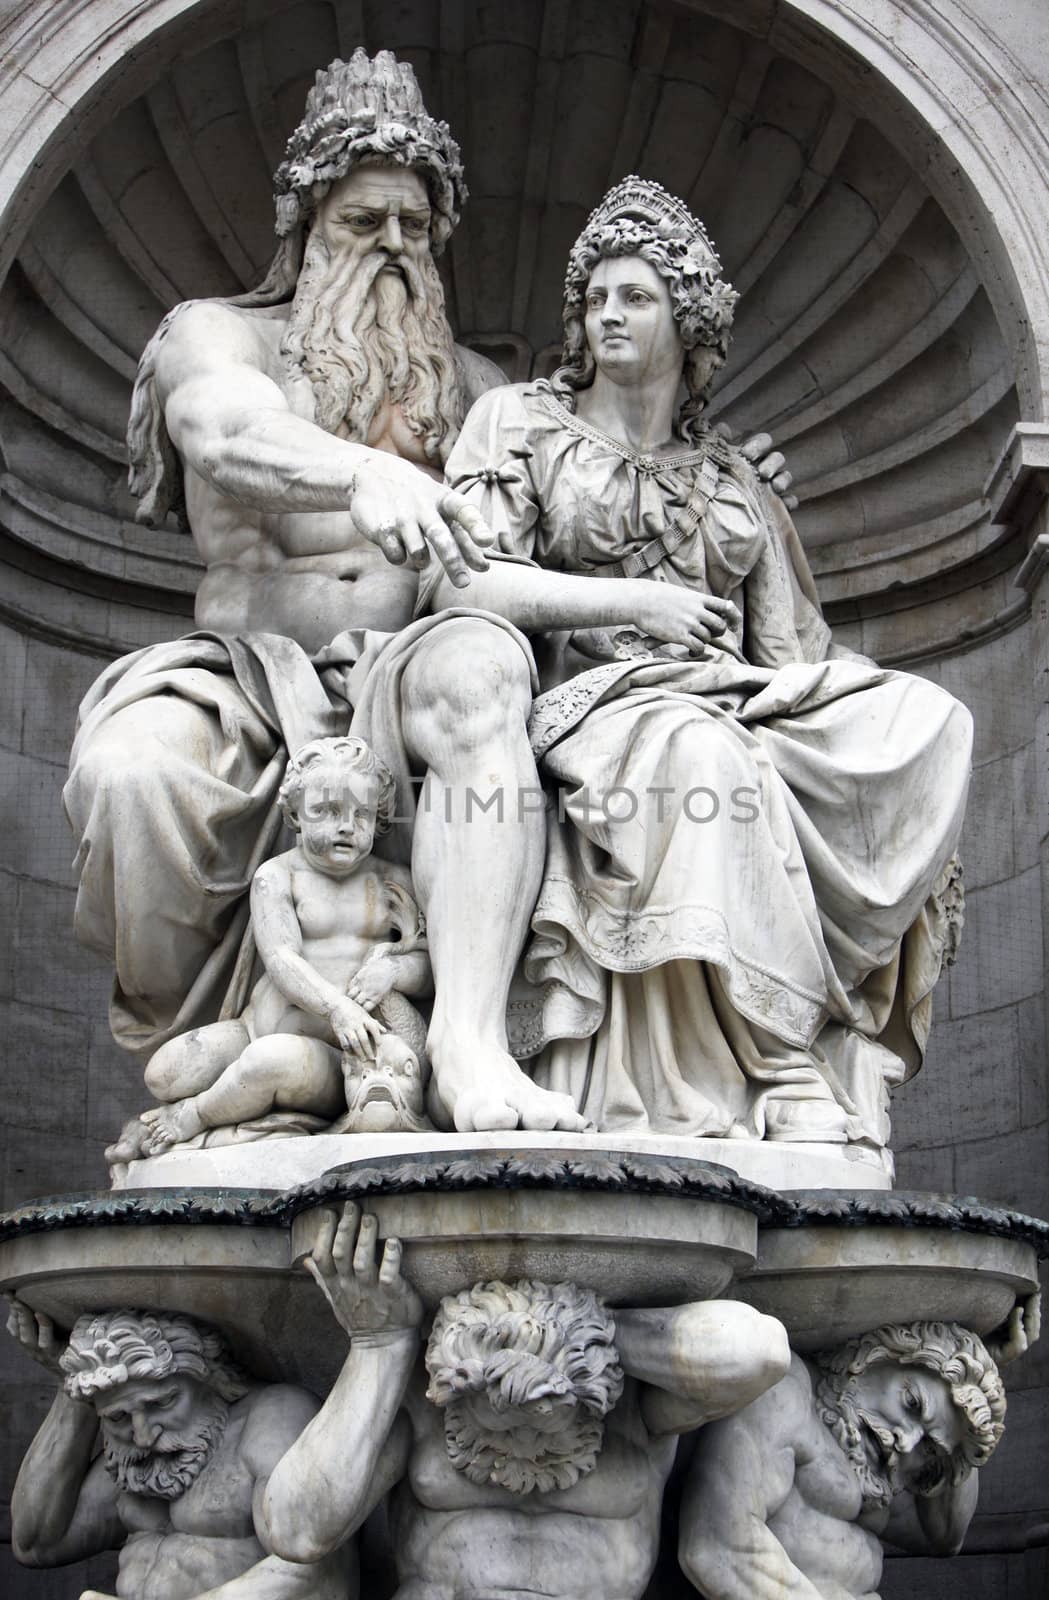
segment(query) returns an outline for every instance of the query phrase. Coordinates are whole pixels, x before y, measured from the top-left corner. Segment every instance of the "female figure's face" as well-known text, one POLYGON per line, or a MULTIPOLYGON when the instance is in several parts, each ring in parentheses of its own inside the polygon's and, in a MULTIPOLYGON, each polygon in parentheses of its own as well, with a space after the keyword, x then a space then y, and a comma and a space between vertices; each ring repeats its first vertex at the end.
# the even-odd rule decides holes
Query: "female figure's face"
POLYGON ((653 266, 638 255, 601 259, 593 270, 586 292, 585 330, 589 347, 599 372, 617 384, 632 385, 662 378, 680 379, 685 352, 673 314, 668 286, 653 266))

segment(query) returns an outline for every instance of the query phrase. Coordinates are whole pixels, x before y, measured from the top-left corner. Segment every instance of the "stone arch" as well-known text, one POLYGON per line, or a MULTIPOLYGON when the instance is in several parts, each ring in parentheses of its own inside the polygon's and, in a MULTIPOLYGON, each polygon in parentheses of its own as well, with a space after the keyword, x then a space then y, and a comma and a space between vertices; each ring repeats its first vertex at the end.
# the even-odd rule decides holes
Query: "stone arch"
MULTIPOLYGON (((984 488, 996 459, 1014 449, 1005 477, 1026 472, 1015 423, 1040 420, 1049 374, 1049 273, 1038 246, 1038 217, 1049 213, 1049 161, 1040 96, 1002 40, 986 34, 962 0, 682 0, 672 9, 650 0, 566 8, 536 0, 514 11, 536 17, 529 79, 523 26, 467 27, 454 7, 310 5, 312 65, 361 41, 403 49, 429 73, 428 89, 462 138, 475 195, 449 256, 456 326, 519 378, 555 359, 559 263, 588 203, 635 159, 666 182, 672 175, 673 121, 705 101, 709 137, 695 194, 724 196, 763 134, 784 179, 754 239, 719 213, 708 217, 717 240, 724 224, 748 279, 733 357, 714 404, 735 427, 773 426, 799 477, 802 527, 833 622, 866 628, 861 647, 887 659, 902 656, 893 616, 902 606, 930 612, 918 629, 934 652, 969 628, 996 631, 1020 615, 1001 585, 1023 556, 1023 528, 1000 528, 984 488), (842 359, 869 284, 892 295, 907 257, 910 294, 925 274, 924 302, 859 372, 842 359), (832 227, 856 230, 833 280, 809 301, 779 292, 808 247, 805 232, 832 187, 841 203, 832 227), (512 152, 513 182, 492 177, 499 108, 477 93, 486 61, 495 61, 500 93, 530 93, 531 142, 512 152), (578 73, 578 104, 607 99, 605 123, 590 126, 559 99, 578 73), (693 60, 707 45, 722 49, 719 82, 693 60), (880 139, 898 169, 879 195, 880 139), (998 585, 974 623, 972 590, 998 585), (483 274, 507 290, 502 311, 486 291, 483 274), (810 99, 794 127, 790 97, 810 99)), ((267 101, 266 27, 297 8, 224 0, 124 0, 86 7, 81 0, 32 0, 0 28, 0 279, 25 360, 4 363, 12 420, 0 429, 8 481, 4 524, 55 586, 71 583, 83 595, 89 647, 104 653, 174 631, 171 616, 188 618, 198 569, 186 539, 150 540, 134 528, 121 480, 123 409, 143 329, 179 297, 243 288, 266 250, 266 168, 296 112, 267 101), (191 149, 172 76, 180 59, 209 60, 225 50, 252 89, 254 216, 227 228, 207 161, 191 149), (91 188, 92 157, 140 104, 159 129, 158 149, 203 243, 183 271, 121 214, 128 168, 91 188), (100 298, 132 300, 136 279, 147 309, 132 306, 122 345, 58 262, 83 213, 124 259, 100 298), (39 476, 36 463, 71 446, 76 455, 65 474, 39 476), (80 180, 84 194, 45 242, 46 224, 80 180)), ((39 585, 28 608, 47 627, 50 596, 39 585)), ((869 305, 864 336, 878 344, 869 305)))

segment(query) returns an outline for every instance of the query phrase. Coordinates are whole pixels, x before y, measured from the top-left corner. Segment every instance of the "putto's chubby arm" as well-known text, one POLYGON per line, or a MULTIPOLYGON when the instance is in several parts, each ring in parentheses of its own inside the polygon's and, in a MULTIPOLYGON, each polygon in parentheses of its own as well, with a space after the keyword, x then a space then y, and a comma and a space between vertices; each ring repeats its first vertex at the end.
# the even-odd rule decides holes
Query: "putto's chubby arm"
POLYGON ((811 1390, 797 1357, 789 1375, 741 1412, 711 1424, 700 1432, 682 1503, 679 1559, 683 1572, 706 1600, 826 1600, 794 1564, 767 1524, 791 1493, 797 1468, 797 1453, 811 1424, 811 1390))
POLYGON ((616 1342, 624 1369, 642 1382, 642 1416, 649 1431, 656 1436, 687 1432, 742 1408, 779 1382, 789 1370, 791 1358, 786 1331, 778 1321, 739 1302, 710 1301, 666 1309, 616 1311, 616 1342))
POLYGON ((267 1546, 292 1562, 315 1562, 340 1547, 407 1469, 412 1428, 400 1405, 418 1353, 422 1306, 410 1284, 400 1274, 401 1246, 388 1239, 380 1263, 377 1250, 377 1222, 350 1203, 339 1218, 334 1211, 326 1214, 307 1266, 351 1340, 350 1352, 323 1407, 272 1472, 261 1505, 267 1546))
POLYGON ((375 1042, 384 1031, 383 1025, 322 975, 302 956, 303 940, 294 905, 291 883, 292 862, 300 859, 295 849, 265 863, 254 874, 250 895, 251 915, 258 951, 273 983, 289 1001, 314 1015, 326 1018, 343 1048, 373 1052, 375 1042))
POLYGON ((380 547, 391 562, 425 566, 428 546, 434 550, 455 585, 466 585, 470 570, 485 570, 484 549, 493 541, 479 513, 460 496, 399 457, 338 438, 292 411, 280 383, 275 358, 249 317, 232 308, 204 301, 189 303, 171 322, 156 357, 156 384, 168 431, 185 465, 220 493, 251 508, 271 513, 349 510, 360 534, 380 547))

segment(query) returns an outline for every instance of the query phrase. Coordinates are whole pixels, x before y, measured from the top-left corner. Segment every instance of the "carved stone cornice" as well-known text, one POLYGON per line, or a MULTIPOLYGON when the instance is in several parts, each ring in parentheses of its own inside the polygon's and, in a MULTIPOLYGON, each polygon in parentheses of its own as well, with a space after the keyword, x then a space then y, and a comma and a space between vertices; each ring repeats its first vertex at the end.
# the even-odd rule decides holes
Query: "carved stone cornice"
POLYGON ((777 1228, 890 1226, 979 1233, 1029 1244, 1041 1258, 1049 1258, 1049 1222, 969 1197, 834 1189, 777 1193, 704 1161, 674 1156, 600 1151, 568 1154, 544 1150, 522 1153, 459 1150, 451 1159, 427 1151, 410 1158, 373 1158, 330 1171, 321 1178, 283 1193, 253 1189, 157 1189, 45 1197, 0 1216, 0 1241, 70 1228, 209 1225, 281 1228, 316 1206, 392 1195, 521 1189, 649 1194, 730 1204, 753 1213, 761 1226, 777 1228))
MULTIPOLYGON (((1009 524, 1022 534, 1035 522, 1049 498, 1049 422, 1019 422, 1013 428, 988 480, 985 491, 995 524, 1009 524)), ((1015 584, 1030 594, 1049 560, 1049 539, 1042 533, 1035 540, 1016 575, 1015 584)))

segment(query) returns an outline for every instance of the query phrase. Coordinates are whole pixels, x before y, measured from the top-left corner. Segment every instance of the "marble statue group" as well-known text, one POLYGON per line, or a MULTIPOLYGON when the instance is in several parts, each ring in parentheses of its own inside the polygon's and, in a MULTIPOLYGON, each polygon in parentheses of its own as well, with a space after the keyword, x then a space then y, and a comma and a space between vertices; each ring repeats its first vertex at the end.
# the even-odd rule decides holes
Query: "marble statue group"
MULTIPOLYGON (((107 670, 83 703, 65 798, 78 843, 77 935, 114 959, 113 1034, 140 1058, 155 1105, 127 1125, 109 1155, 115 1173, 178 1148, 318 1133, 674 1135, 817 1145, 859 1145, 887 1166, 889 1090, 919 1067, 951 919, 948 893, 970 771, 969 713, 937 686, 855 656, 832 642, 785 498, 790 478, 764 435, 740 447, 705 422, 706 400, 728 350, 736 299, 702 223, 657 183, 627 175, 600 200, 571 250, 565 277, 562 363, 549 379, 517 384, 452 337, 437 266, 467 197, 457 144, 426 111, 410 67, 360 52, 320 73, 275 179, 277 256, 252 293, 176 306, 142 355, 129 424, 131 480, 146 521, 179 515, 205 564, 192 635, 135 652, 107 670)), ((733 1299, 625 1309, 574 1283, 468 1282, 430 1316, 374 1216, 332 1211, 305 1262, 350 1347, 328 1398, 247 1377, 214 1329, 179 1312, 93 1311, 62 1338, 47 1317, 14 1303, 9 1330, 61 1379, 53 1408, 24 1462, 12 1514, 19 1560, 49 1566, 118 1546, 124 1600, 349 1600, 358 1593, 355 1538, 384 1506, 399 1600, 509 1600, 522 1595, 641 1600, 658 1556, 665 1484, 681 1478, 680 1570, 706 1600, 874 1600, 885 1537, 907 1549, 957 1550, 1005 1413, 997 1363, 1033 1335, 1021 1316, 1003 1345, 941 1322, 887 1326, 803 1361, 777 1320, 733 1299)))
MULTIPOLYGON (((749 460, 702 421, 710 382, 726 356, 736 297, 701 224, 657 184, 628 177, 601 200, 572 250, 565 283, 563 364, 548 382, 508 386, 489 362, 453 344, 435 264, 465 196, 457 146, 427 114, 407 69, 358 57, 320 77, 277 177, 279 250, 264 285, 236 301, 190 301, 168 315, 141 361, 129 432, 133 479, 148 517, 180 505, 207 568, 197 599, 197 633, 118 661, 84 703, 65 800, 80 842, 79 936, 115 958, 114 1033, 146 1059, 148 1086, 170 1107, 153 1118, 152 1150, 216 1124, 217 1089, 170 1062, 239 1048, 253 980, 301 1008, 302 992, 274 952, 270 907, 285 763, 311 740, 360 736, 394 776, 396 819, 384 844, 424 915, 434 994, 425 1041, 436 1120, 458 1130, 622 1130, 887 1145, 887 1088, 918 1066, 943 947, 941 887, 961 826, 969 761, 969 713, 933 684, 853 657, 833 646, 786 506, 749 460), (192 1084, 213 1107, 170 1110, 192 1084), (224 1045, 202 1044, 201 1024, 227 1027, 224 1045)), ((274 1104, 337 1120, 336 1080, 303 1066, 300 1043, 274 1104)), ((330 997, 305 1009, 330 1021, 330 997)))

